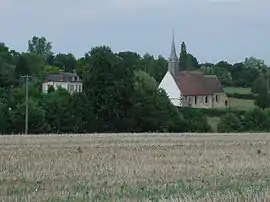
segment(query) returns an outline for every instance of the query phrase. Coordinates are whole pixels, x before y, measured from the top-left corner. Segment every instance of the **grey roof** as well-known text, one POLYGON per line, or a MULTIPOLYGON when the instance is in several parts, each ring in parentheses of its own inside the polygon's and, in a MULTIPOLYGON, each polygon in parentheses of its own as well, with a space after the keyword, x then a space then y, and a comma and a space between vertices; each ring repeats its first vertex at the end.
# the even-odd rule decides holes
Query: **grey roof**
POLYGON ((171 50, 170 59, 177 59, 178 58, 176 52, 175 44, 174 37, 174 30, 173 32, 173 36, 171 50))
MULTIPOLYGON (((76 73, 73 73, 63 72, 63 82, 82 82, 82 81, 78 76, 76 73)), ((48 74, 46 78, 47 81, 59 82, 61 81, 60 77, 61 78, 60 74, 48 74)))

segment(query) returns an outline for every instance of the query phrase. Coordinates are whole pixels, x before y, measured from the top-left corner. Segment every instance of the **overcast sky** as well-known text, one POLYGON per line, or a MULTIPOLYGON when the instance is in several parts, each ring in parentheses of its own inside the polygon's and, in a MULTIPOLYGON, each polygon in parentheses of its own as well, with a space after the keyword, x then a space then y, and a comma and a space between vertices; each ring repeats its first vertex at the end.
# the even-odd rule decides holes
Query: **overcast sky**
POLYGON ((147 52, 156 56, 160 54, 167 58, 170 50, 173 27, 175 31, 176 48, 179 55, 181 40, 186 42, 188 51, 195 55, 200 62, 226 60, 233 62, 244 60, 245 57, 253 56, 264 60, 270 65, 270 0, 144 0, 28 0, 0 0, 0 41, 4 42, 12 49, 19 51, 26 51, 28 39, 35 35, 45 37, 52 42, 54 52, 71 52, 77 57, 83 56, 91 47, 99 45, 108 45, 116 52, 127 50, 143 54, 147 52))

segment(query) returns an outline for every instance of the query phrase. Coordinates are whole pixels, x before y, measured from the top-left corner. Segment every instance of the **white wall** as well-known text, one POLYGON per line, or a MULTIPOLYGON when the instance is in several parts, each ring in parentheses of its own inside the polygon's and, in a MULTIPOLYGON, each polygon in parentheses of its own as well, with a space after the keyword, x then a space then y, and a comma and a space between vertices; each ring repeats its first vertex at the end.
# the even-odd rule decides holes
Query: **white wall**
POLYGON ((173 77, 169 71, 166 72, 168 73, 166 73, 158 87, 164 89, 171 101, 175 106, 182 106, 181 93, 181 92, 178 87, 173 77))
POLYGON ((48 91, 48 86, 51 85, 53 86, 56 91, 59 87, 66 89, 67 91, 71 91, 69 89, 69 85, 74 85, 74 92, 77 91, 82 91, 82 83, 80 82, 71 82, 73 83, 67 82, 55 82, 49 81, 51 82, 46 82, 42 84, 42 91, 43 93, 47 93, 48 91), (81 86, 79 90, 79 85, 81 86))
POLYGON ((49 81, 51 82, 47 82, 43 83, 42 87, 42 91, 45 92, 49 91, 48 90, 48 86, 51 85, 53 86, 56 91, 59 87, 66 89, 67 91, 68 89, 68 83, 66 82, 55 82, 49 81))

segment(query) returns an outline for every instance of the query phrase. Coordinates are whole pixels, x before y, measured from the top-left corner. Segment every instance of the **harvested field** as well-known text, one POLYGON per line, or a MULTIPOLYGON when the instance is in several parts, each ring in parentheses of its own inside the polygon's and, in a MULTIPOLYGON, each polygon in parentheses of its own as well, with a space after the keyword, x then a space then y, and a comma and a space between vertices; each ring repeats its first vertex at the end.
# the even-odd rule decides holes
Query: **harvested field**
POLYGON ((270 163, 269 159, 270 145, 270 134, 264 134, 181 134, 162 134, 112 135, 102 134, 98 135, 76 135, 12 136, 0 136, 0 201, 74 201, 78 202, 87 201, 195 201, 244 201, 269 201, 270 175, 270 163))

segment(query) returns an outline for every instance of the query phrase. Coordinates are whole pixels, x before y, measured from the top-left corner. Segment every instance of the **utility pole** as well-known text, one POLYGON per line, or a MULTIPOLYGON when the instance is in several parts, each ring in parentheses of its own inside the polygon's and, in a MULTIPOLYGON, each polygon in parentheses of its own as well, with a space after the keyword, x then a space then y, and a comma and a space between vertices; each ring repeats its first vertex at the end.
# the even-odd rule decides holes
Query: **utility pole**
POLYGON ((29 90, 28 85, 29 77, 31 76, 27 75, 24 75, 26 76, 21 76, 21 78, 27 82, 25 82, 26 84, 25 83, 26 90, 25 105, 25 135, 29 134, 28 133, 28 112, 29 102, 28 104, 29 98, 29 90))
POLYGON ((266 82, 266 90, 267 94, 266 95, 266 99, 267 107, 269 107, 269 100, 270 102, 269 97, 269 67, 267 67, 267 70, 266 75, 267 73, 266 77, 267 81, 266 82))

